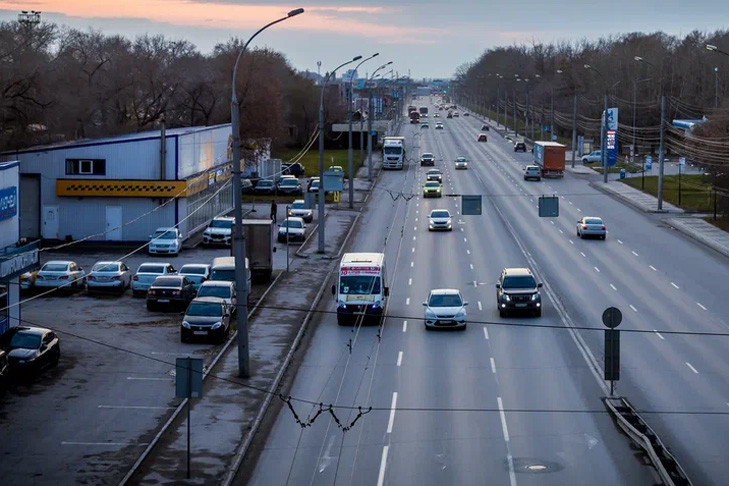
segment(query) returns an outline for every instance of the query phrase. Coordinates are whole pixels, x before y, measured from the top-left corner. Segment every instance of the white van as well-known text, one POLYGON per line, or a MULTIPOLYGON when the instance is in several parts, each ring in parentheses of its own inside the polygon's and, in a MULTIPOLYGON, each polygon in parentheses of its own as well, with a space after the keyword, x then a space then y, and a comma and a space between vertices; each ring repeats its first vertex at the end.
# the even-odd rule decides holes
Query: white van
POLYGON ((337 284, 332 286, 332 293, 337 301, 337 318, 339 326, 351 323, 356 323, 359 316, 363 317, 367 323, 379 324, 383 314, 389 290, 387 286, 385 258, 383 253, 348 253, 343 255, 340 266, 337 284))
MULTIPOLYGON (((235 283, 235 257, 229 256, 225 257, 218 257, 213 259, 211 269, 209 281, 226 281, 235 283)), ((247 284, 249 291, 251 288, 251 275, 248 258, 246 258, 245 263, 247 284)))

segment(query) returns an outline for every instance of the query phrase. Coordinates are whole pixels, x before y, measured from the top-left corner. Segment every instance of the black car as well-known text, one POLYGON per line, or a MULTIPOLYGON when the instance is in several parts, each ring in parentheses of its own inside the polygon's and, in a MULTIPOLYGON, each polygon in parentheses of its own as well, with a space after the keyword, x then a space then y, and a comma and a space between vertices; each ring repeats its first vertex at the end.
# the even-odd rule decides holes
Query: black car
POLYGON ((231 315, 224 299, 216 297, 201 297, 193 300, 188 306, 182 321, 180 329, 180 338, 181 342, 188 342, 194 337, 203 337, 212 338, 219 342, 223 342, 229 333, 231 315))
POLYGON ((53 330, 44 328, 24 326, 17 326, 9 329, 0 337, 0 349, 6 352, 9 371, 14 377, 33 376, 47 367, 56 367, 60 358, 60 346, 59 339, 53 330))
POLYGON ((305 168, 301 163, 296 162, 291 164, 286 164, 282 166, 282 175, 293 175, 297 177, 297 178, 305 175, 305 168))
POLYGON ((177 275, 164 275, 156 278, 151 285, 147 292, 146 301, 147 310, 157 310, 161 307, 167 307, 184 308, 195 298, 196 294, 194 283, 185 276, 177 275))
POLYGON ((514 145, 514 152, 520 152, 518 151, 525 152, 527 151, 526 146, 524 142, 515 142, 514 145))
POLYGON ((487 125, 483 125, 481 128, 482 131, 490 131, 490 127, 487 125))
POLYGON ((496 293, 497 305, 501 317, 506 317, 511 311, 524 311, 536 316, 541 316, 541 295, 539 290, 542 286, 542 283, 538 283, 531 271, 527 268, 504 268, 496 284, 496 293))
POLYGON ((9 377, 9 372, 8 365, 7 354, 4 350, 0 349, 0 395, 6 389, 9 377))
POLYGON ((301 185, 298 179, 290 178, 284 178, 277 184, 277 192, 280 194, 299 195, 303 194, 303 190, 301 185))
POLYGON ((260 179, 257 183, 253 189, 253 194, 263 194, 267 195, 274 194, 276 188, 273 180, 269 179, 260 179))

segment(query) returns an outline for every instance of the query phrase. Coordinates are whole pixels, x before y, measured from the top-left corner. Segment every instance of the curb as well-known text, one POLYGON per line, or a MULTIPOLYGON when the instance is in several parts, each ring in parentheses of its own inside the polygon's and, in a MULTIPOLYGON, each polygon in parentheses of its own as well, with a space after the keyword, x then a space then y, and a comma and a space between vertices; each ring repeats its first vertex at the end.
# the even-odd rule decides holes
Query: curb
POLYGON ((599 183, 590 182, 589 186, 594 188, 627 204, 645 213, 664 214, 684 214, 684 210, 677 211, 664 209, 660 211, 656 209, 647 208, 618 192, 612 191, 604 188, 604 183, 599 183))
POLYGON ((680 232, 684 235, 710 248, 725 257, 729 258, 729 249, 725 246, 715 242, 711 239, 698 233, 693 232, 688 228, 684 227, 682 224, 675 220, 681 218, 667 218, 662 220, 665 223, 674 229, 680 232))

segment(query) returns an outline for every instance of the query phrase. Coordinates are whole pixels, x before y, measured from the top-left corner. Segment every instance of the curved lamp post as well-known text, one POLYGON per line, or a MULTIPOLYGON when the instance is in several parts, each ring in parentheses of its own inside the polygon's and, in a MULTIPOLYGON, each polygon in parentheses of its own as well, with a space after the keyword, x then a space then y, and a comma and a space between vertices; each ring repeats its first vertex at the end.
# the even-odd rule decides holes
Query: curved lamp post
MULTIPOLYGON (((372 181, 373 177, 372 158, 372 125, 374 108, 373 110, 372 88, 370 87, 368 90, 368 156, 368 181, 372 181)), ((372 74, 368 80, 373 80, 379 71, 394 63, 390 61, 378 67, 372 74)))
POLYGON ((608 118, 608 88, 607 81, 603 74, 596 68, 588 64, 584 64, 584 68, 593 71, 599 75, 603 82, 604 86, 604 109, 601 133, 601 163, 603 170, 603 182, 607 184, 608 180, 607 154, 606 145, 608 118))
POLYGON ((248 292, 245 259, 246 252, 242 226, 242 194, 240 156, 239 107, 236 91, 237 70, 242 56, 251 41, 264 30, 274 25, 304 12, 303 7, 289 11, 286 16, 273 21, 262 27, 250 37, 238 54, 233 70, 231 90, 231 127, 232 131, 233 179, 232 184, 235 220, 232 245, 235 258, 235 283, 241 297, 237 301, 238 353, 239 377, 246 378, 250 376, 249 362, 247 308, 247 302, 248 292))

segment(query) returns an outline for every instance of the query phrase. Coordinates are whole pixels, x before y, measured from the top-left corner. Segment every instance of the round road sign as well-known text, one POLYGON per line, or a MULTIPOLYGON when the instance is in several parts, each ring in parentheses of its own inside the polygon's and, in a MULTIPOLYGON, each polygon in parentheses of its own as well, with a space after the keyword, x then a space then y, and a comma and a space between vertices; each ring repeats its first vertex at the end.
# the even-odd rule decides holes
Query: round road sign
POLYGON ((614 307, 609 307, 603 312, 602 316, 602 320, 605 326, 611 329, 618 327, 622 320, 622 313, 618 308, 614 307))

